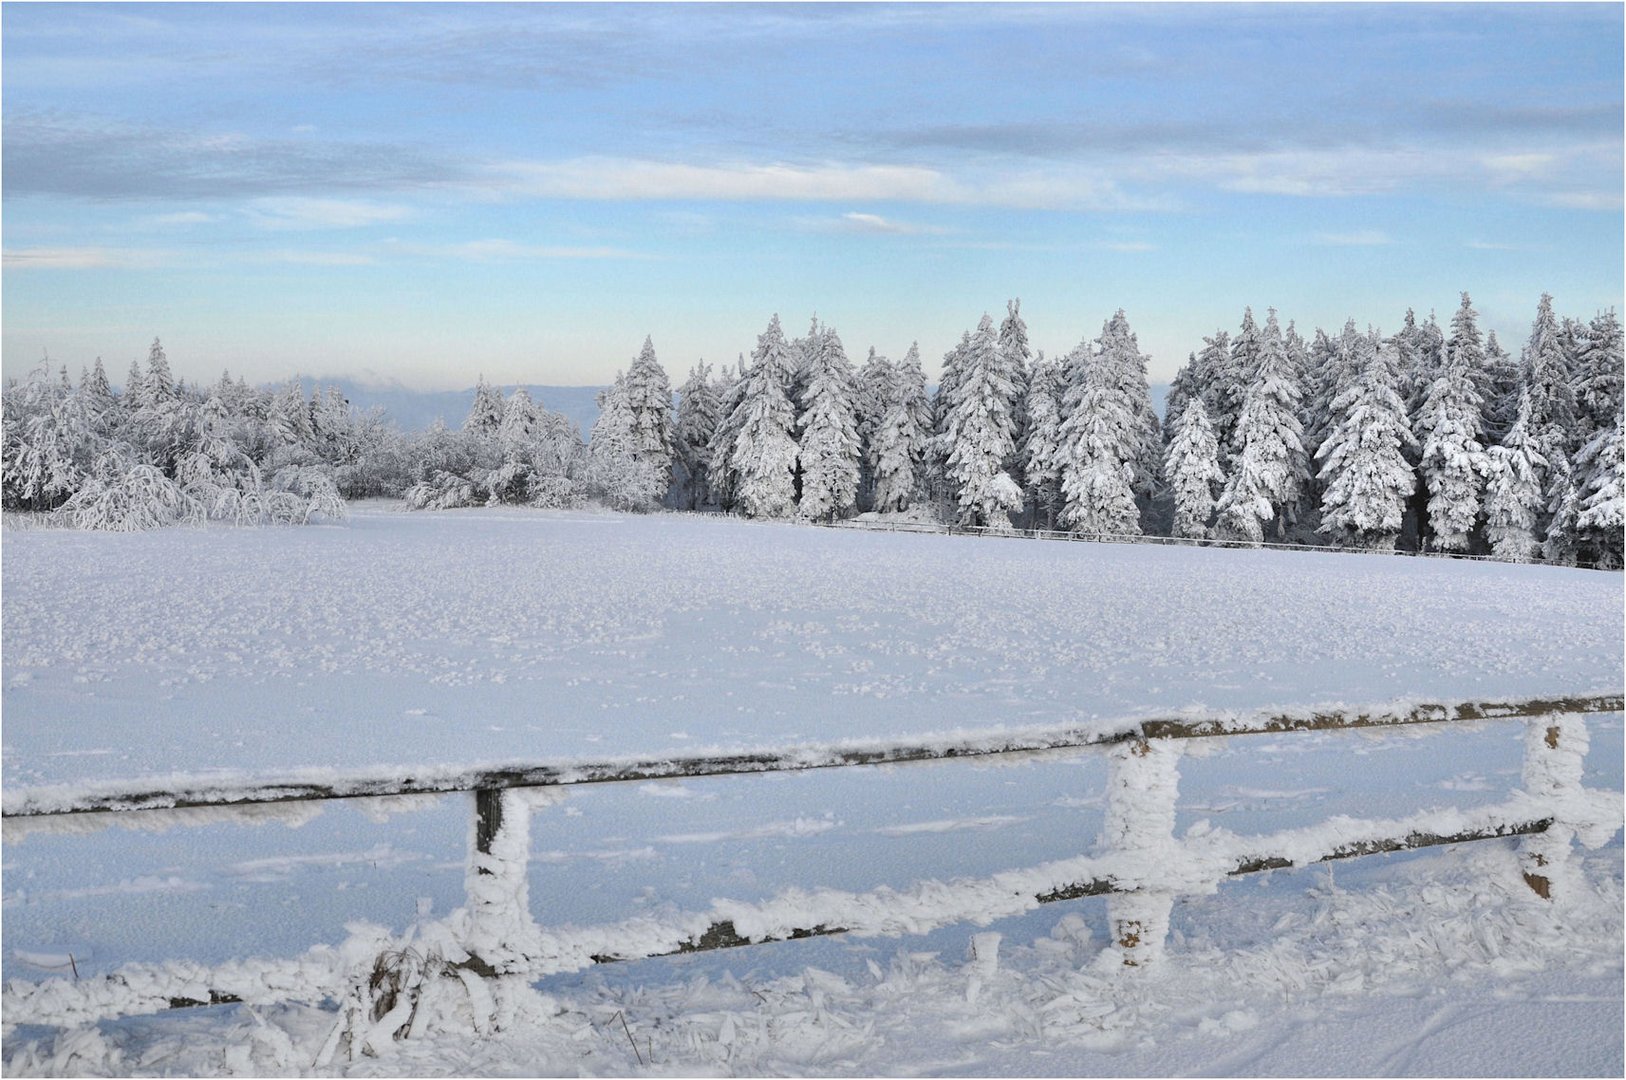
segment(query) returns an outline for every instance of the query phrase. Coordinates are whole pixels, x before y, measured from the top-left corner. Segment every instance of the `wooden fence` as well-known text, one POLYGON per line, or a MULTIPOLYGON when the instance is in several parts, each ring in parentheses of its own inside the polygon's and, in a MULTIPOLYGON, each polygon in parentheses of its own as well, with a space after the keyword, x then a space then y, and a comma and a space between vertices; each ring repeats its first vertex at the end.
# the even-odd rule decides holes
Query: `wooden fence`
MULTIPOLYGON (((980 526, 923 522, 846 519, 815 523, 822 527, 866 531, 1036 539, 1058 541, 1243 549, 1263 549, 1306 552, 1398 556, 1488 562, 1514 562, 1489 555, 1447 551, 1420 551, 1395 548, 1385 549, 1264 541, 1258 542, 1154 535, 1067 531, 1051 529, 980 526)), ((1577 561, 1572 568, 1609 571, 1621 569, 1577 561)))
MULTIPOLYGON (((1227 877, 1353 857, 1518 835, 1522 880, 1540 897, 1553 900, 1564 888, 1572 837, 1596 846, 1621 828, 1621 795, 1582 787, 1586 714, 1621 712, 1625 694, 1420 706, 1400 710, 1149 719, 1119 726, 1038 729, 953 741, 802 747, 775 753, 525 764, 400 776, 397 771, 166 788, 131 786, 39 788, 4 793, 6 833, 40 831, 72 814, 109 822, 125 814, 446 792, 472 792, 475 818, 467 879, 468 902, 451 920, 465 948, 454 966, 465 979, 529 980, 602 963, 842 933, 893 936, 1012 915, 1052 902, 1107 895, 1114 953, 1131 969, 1158 962, 1176 894, 1207 891, 1227 877), (784 897, 753 904, 718 901, 708 913, 547 932, 532 921, 525 890, 532 804, 526 790, 584 784, 924 762, 990 756, 1102 747, 1109 765, 1103 851, 980 879, 921 883, 911 889, 853 893, 820 890, 811 911, 784 897), (1186 739, 1303 731, 1333 731, 1522 718, 1526 726, 1522 789, 1502 803, 1469 811, 1433 810, 1402 819, 1326 822, 1258 837, 1174 837, 1180 747, 1186 739)), ((1 1000, 4 1024, 72 1025, 178 1007, 238 1002, 261 1004, 336 1001, 368 975, 340 950, 321 947, 297 961, 246 961, 209 969, 184 962, 135 964, 95 979, 8 982, 1 1000)))

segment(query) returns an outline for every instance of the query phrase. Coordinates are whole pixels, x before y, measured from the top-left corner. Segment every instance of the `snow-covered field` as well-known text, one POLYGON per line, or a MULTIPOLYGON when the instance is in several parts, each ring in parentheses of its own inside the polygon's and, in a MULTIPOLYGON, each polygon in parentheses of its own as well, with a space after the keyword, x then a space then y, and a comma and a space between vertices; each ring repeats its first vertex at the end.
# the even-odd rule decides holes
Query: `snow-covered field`
MULTIPOLYGON (((662 755, 1118 721, 1189 709, 1234 711, 1621 691, 1621 577, 1589 571, 1413 559, 873 534, 689 517, 495 511, 408 515, 373 505, 337 528, 177 530, 128 537, 53 531, 7 532, 3 568, 4 782, 8 804, 20 792, 104 781, 662 755)), ((1178 904, 1168 969, 1131 985, 1090 968, 1106 934, 1102 900, 1068 901, 984 927, 965 925, 907 939, 820 939, 615 966, 544 981, 561 1012, 547 1024, 497 1041, 429 1040, 348 1068, 386 1072, 637 1072, 645 1050, 657 1071, 889 1073, 1618 1073, 1621 1068, 1621 848, 1618 840, 1583 859, 1587 889, 1560 912, 1524 895, 1507 841, 1243 878, 1178 904), (1003 934, 997 967, 965 959, 972 934, 1003 934)), ((534 815, 529 882, 533 913, 543 926, 601 924, 820 885, 856 891, 996 873, 1091 851, 1101 830, 1106 767, 1100 750, 1029 758, 581 787, 534 815)), ((398 929, 461 905, 470 797, 445 795, 392 806, 371 800, 169 828, 6 836, 4 977, 91 976, 137 961, 284 958, 342 938, 354 918, 398 929)), ((1499 802, 1520 784, 1521 724, 1495 721, 1444 728, 1196 740, 1182 761, 1177 835, 1215 825, 1244 835, 1309 824, 1337 814, 1384 818, 1499 802)), ((215 1010, 106 1024, 74 1062, 37 1029, 7 1033, 7 1072, 308 1070, 333 1015, 295 1007, 215 1010)), ((1622 790, 1620 716, 1593 718, 1587 785, 1622 790)))

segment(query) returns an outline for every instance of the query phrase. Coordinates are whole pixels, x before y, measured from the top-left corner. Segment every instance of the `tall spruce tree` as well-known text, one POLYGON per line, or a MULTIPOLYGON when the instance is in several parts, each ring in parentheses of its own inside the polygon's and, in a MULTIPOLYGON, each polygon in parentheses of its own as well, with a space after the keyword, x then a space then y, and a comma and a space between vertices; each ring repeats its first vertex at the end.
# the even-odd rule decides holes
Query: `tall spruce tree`
POLYGON ((1580 346, 1574 387, 1582 443, 1589 442, 1599 432, 1607 429, 1620 419, 1623 406, 1623 341, 1621 325, 1613 308, 1598 314, 1589 325, 1580 346))
POLYGON ((1416 413, 1413 432, 1421 445, 1419 466, 1427 498, 1425 535, 1432 538, 1432 547, 1447 551, 1466 551, 1480 510, 1482 486, 1488 463, 1481 440, 1483 403, 1475 385, 1474 373, 1483 366, 1483 354, 1474 308, 1466 291, 1452 320, 1452 335, 1416 413))
POLYGON ((798 462, 801 476, 799 515, 811 521, 829 521, 849 515, 855 508, 860 468, 861 446, 854 415, 855 375, 836 330, 822 326, 806 344, 806 380, 797 427, 799 438, 798 462))
POLYGON ((1578 455, 1577 464, 1582 480, 1580 491, 1580 512, 1576 524, 1582 557, 1605 569, 1620 569, 1623 564, 1623 537, 1626 533, 1626 492, 1623 488, 1623 454, 1622 421, 1618 416, 1613 424, 1594 435, 1578 455))
POLYGON ((504 403, 499 391, 488 384, 482 374, 478 379, 472 404, 463 426, 464 431, 481 438, 495 437, 502 423, 504 412, 504 403))
POLYGON ((1066 388, 1064 371, 1058 362, 1046 359, 1041 350, 1031 369, 1027 397, 1027 428, 1021 449, 1026 483, 1025 495, 1036 521, 1042 520, 1047 528, 1054 528, 1060 506, 1062 401, 1066 388))
MULTIPOLYGON (((730 455, 730 467, 736 477, 735 488, 736 507, 747 517, 785 518, 795 511, 795 473, 798 448, 793 434, 796 421, 795 409, 783 389, 774 350, 784 343, 782 337, 775 343, 767 333, 759 339, 757 357, 746 377, 739 413, 739 424, 730 455)), ((777 329, 777 319, 769 330, 777 329)))
POLYGON ((710 366, 702 360, 692 367, 687 379, 680 389, 674 433, 674 441, 678 458, 685 472, 684 495, 686 505, 690 510, 697 509, 704 502, 710 489, 708 474, 711 462, 711 441, 719 425, 721 408, 710 366))
POLYGON ((1181 414, 1164 460, 1166 481, 1171 492, 1174 506, 1172 532, 1175 537, 1202 538, 1208 534, 1208 524, 1215 506, 1215 493, 1226 480, 1218 462, 1218 442, 1200 398, 1193 398, 1181 414))
POLYGON ((657 360, 651 338, 647 336, 642 348, 626 373, 627 402, 633 417, 633 443, 635 451, 656 475, 663 477, 666 485, 670 485, 675 454, 672 430, 672 392, 667 374, 657 360))
POLYGON ((1521 393, 1514 422, 1501 442, 1488 451, 1490 466, 1485 495, 1486 533, 1493 557, 1505 561, 1526 562, 1533 561, 1539 549, 1537 525, 1544 504, 1542 481, 1547 463, 1531 430, 1531 397, 1528 391, 1521 393))
POLYGON ((1265 331, 1252 335, 1257 344, 1257 366, 1252 370, 1233 436, 1233 465, 1217 508, 1217 532, 1226 538, 1254 542, 1263 538, 1265 523, 1275 520, 1278 538, 1296 520, 1299 497, 1308 474, 1299 417, 1302 393, 1294 376, 1294 367, 1281 336, 1275 311, 1269 310, 1265 331), (1245 520, 1249 515, 1257 519, 1257 524, 1245 520))
POLYGON ((871 345, 866 361, 859 369, 855 388, 854 417, 861 448, 858 505, 860 509, 872 508, 877 456, 876 434, 890 405, 895 379, 892 363, 871 345))
POLYGON ((1372 330, 1358 344, 1361 375, 1333 401, 1333 412, 1339 421, 1320 450, 1321 478, 1324 484, 1321 531, 1347 545, 1375 550, 1392 550, 1403 522, 1405 504, 1417 480, 1402 451, 1414 440, 1408 425, 1405 405, 1398 394, 1398 364, 1393 339, 1382 343, 1372 330))
POLYGON ((1009 513, 1021 509, 1021 490, 1004 467, 1015 453, 1015 419, 1012 405, 1016 395, 999 352, 991 317, 985 314, 964 348, 946 419, 946 444, 945 473, 956 489, 959 523, 1008 529, 1011 524, 1009 513))

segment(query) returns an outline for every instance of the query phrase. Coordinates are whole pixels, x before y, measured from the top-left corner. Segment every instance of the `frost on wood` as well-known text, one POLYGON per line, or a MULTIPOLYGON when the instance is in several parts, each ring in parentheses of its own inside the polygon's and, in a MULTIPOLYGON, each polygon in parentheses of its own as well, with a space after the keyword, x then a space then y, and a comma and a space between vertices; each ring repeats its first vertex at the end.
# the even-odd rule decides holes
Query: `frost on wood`
POLYGON ((1574 864, 1570 856, 1572 838, 1588 848, 1596 848, 1609 840, 1620 826, 1620 800, 1610 792, 1590 791, 1581 785, 1589 739, 1585 718, 1571 713, 1527 719, 1522 783, 1526 795, 1549 809, 1553 822, 1545 832, 1527 838, 1520 843, 1520 858, 1524 880, 1539 897, 1560 902, 1573 896, 1577 888, 1574 864))
POLYGON ((1173 835, 1178 794, 1180 743, 1170 740, 1133 741, 1113 748, 1109 753, 1106 817, 1101 836, 1101 847, 1129 863, 1129 869, 1113 876, 1116 886, 1129 891, 1113 894, 1108 903, 1113 945, 1123 966, 1140 966, 1155 962, 1162 956, 1174 897, 1167 883, 1170 869, 1181 862, 1181 846, 1173 835))

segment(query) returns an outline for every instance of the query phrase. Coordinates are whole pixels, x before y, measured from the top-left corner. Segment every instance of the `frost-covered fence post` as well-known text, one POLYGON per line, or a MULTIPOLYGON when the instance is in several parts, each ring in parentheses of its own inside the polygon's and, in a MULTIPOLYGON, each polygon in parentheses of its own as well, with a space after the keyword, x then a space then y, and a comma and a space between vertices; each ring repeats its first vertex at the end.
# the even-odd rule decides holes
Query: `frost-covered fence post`
POLYGON ((529 911, 528 889, 529 827, 533 796, 519 789, 480 789, 476 791, 472 849, 466 878, 467 906, 462 932, 463 943, 472 960, 471 966, 481 974, 491 976, 506 973, 535 951, 539 931, 529 911))
POLYGON ((1584 718, 1576 714, 1555 714, 1527 719, 1521 783, 1525 791, 1548 809, 1553 819, 1546 831, 1529 836, 1520 842, 1519 857, 1524 881, 1538 896, 1548 900, 1562 899, 1567 887, 1571 842, 1579 827, 1585 828, 1587 796, 1582 786, 1583 770, 1589 739, 1584 718))
POLYGON ((1177 873, 1183 850, 1173 836, 1181 747, 1175 739, 1140 740, 1119 744, 1110 752, 1105 821, 1101 844, 1125 870, 1112 876, 1126 891, 1110 894, 1108 908, 1113 947, 1123 966, 1137 967, 1156 962, 1161 956, 1169 927, 1174 895, 1168 880, 1177 873))

